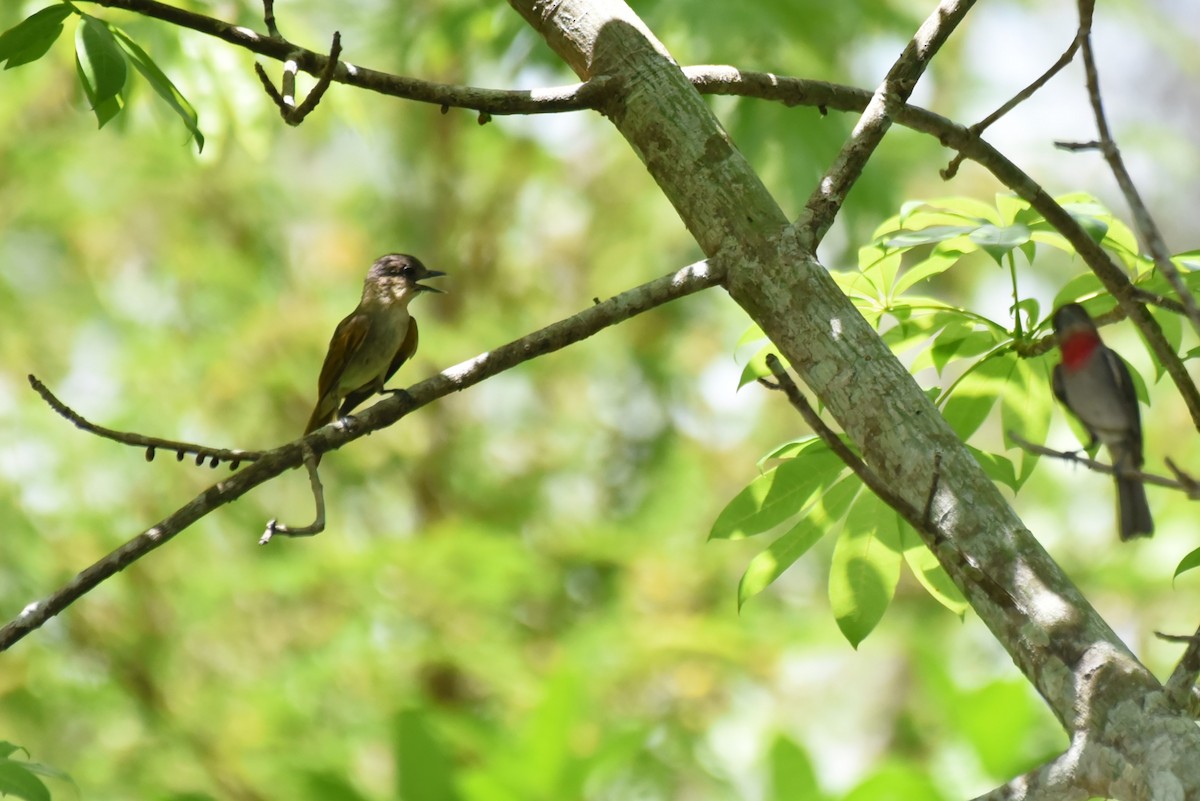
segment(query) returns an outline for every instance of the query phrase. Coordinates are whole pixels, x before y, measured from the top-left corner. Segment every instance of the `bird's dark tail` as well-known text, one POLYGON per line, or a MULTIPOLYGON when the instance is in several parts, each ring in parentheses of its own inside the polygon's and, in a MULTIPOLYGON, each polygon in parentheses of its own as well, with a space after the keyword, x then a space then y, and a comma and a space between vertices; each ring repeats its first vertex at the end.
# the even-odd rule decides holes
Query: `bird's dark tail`
POLYGON ((1116 482, 1118 501, 1118 510, 1120 526, 1120 539, 1124 541, 1138 537, 1147 537, 1153 534, 1154 528, 1144 486, 1141 482, 1130 479, 1118 478, 1116 482))

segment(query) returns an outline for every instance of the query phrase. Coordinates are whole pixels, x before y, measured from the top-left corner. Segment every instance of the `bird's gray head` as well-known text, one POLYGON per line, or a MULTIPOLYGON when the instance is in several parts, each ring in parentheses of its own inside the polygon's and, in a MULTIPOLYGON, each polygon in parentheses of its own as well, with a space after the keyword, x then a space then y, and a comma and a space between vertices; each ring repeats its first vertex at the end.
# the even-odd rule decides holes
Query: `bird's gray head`
POLYGON ((428 269, 420 260, 413 256, 405 254, 387 254, 377 259, 370 269, 366 278, 365 288, 368 292, 373 289, 380 294, 388 294, 398 297, 411 296, 424 291, 440 293, 444 290, 419 283, 421 280, 443 276, 443 272, 428 269))

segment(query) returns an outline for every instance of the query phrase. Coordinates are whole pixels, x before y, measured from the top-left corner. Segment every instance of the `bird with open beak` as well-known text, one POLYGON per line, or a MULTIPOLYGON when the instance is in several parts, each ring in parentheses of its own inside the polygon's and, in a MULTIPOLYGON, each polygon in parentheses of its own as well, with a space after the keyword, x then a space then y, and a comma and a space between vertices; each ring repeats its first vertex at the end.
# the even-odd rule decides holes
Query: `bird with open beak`
POLYGON ((418 325, 407 309, 411 301, 423 292, 442 292, 434 287, 421 284, 421 280, 441 276, 445 273, 428 269, 414 256, 403 254, 388 254, 377 259, 367 274, 359 304, 335 329, 318 379, 318 399, 305 429, 305 435, 332 421, 335 414, 345 416, 371 396, 382 391, 386 382, 415 353, 418 343, 418 325))

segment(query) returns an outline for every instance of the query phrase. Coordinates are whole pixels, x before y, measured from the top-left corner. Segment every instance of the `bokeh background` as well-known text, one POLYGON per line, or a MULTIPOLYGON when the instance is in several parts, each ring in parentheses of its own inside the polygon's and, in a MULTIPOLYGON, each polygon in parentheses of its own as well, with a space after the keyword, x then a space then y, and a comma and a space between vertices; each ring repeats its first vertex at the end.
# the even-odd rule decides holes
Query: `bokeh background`
MULTIPOLYGON (((1066 737, 977 619, 948 614, 906 576, 881 627, 855 652, 829 616, 825 579, 832 542, 823 543, 738 614, 736 582, 765 540, 705 543, 710 524, 776 444, 806 433, 786 404, 754 385, 738 391, 735 346, 749 321, 719 289, 672 304, 429 407, 323 461, 330 527, 320 538, 255 545, 266 519, 307 522, 312 502, 304 475, 295 472, 222 509, 95 591, 0 658, 0 736, 72 775, 79 789, 53 782, 56 799, 598 799, 955 798, 980 793, 1065 747, 1066 737)), ((202 155, 144 83, 130 82, 128 109, 99 132, 75 81, 71 27, 45 59, 0 75, 0 618, 7 618, 208 487, 221 474, 86 436, 44 407, 25 383, 33 372, 82 414, 106 426, 230 447, 267 448, 297 437, 314 400, 315 380, 333 326, 356 302, 366 267, 381 252, 408 251, 447 273, 447 294, 420 298, 421 350, 393 384, 410 383, 700 257, 684 228, 619 136, 595 113, 492 120, 334 86, 305 124, 286 128, 256 82, 252 55, 192 32, 82 3, 79 8, 120 25, 152 55, 198 109, 207 144, 202 155)), ((1165 676, 1179 648, 1155 641, 1152 631, 1192 632, 1200 617, 1198 578, 1170 573, 1197 543, 1187 502, 1151 489, 1160 534, 1153 541, 1118 546, 1106 479, 1045 464, 1013 502, 1036 534, 1146 663, 1165 676)), ((1174 251, 1195 248, 1200 21, 1185 0, 1106 3, 1096 24, 1102 75, 1116 132, 1174 251)), ((718 63, 873 87, 932 4, 891 0, 844 3, 786 0, 727 5, 688 0, 634 4, 682 64, 718 63)), ((282 33, 318 51, 340 29, 347 61, 420 78, 501 88, 573 83, 573 77, 506 5, 451 0, 341 4, 279 0, 282 33)), ((981 117, 1046 68, 1074 36, 1073 4, 1000 3, 981 8, 938 58, 914 100, 967 123, 981 117)), ((987 201, 1002 188, 970 164, 947 186, 936 173, 950 157, 930 140, 897 129, 873 161, 821 254, 830 269, 853 269, 857 246, 906 200, 960 193, 987 201)), ((854 120, 725 97, 711 104, 793 216, 854 120)), ((1097 156, 1055 152, 1053 139, 1093 139, 1079 71, 1072 67, 989 135, 1055 193, 1088 190, 1125 213, 1097 156)), ((1168 385, 1152 386, 1146 424, 1150 466, 1200 463, 1189 421, 1168 385)), ((944 299, 1004 316, 1008 276, 982 260, 934 287, 944 299)), ((1048 300, 1082 265, 1058 258, 1026 274, 1028 292, 1048 300)), ((260 7, 232 0, 182 5, 261 30, 260 7)), ((1104 335, 1151 378, 1150 357, 1124 325, 1104 335)), ((0 30, 44 4, 0 3, 0 30)), ((1062 448, 1074 443, 1061 418, 1050 436, 1062 448)))

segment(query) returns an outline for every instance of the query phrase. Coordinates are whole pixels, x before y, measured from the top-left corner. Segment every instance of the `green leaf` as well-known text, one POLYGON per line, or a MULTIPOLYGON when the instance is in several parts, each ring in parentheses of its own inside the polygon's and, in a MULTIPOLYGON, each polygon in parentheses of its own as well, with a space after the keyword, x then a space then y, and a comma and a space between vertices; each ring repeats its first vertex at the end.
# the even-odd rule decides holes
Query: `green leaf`
POLYGON ((196 111, 149 55, 124 32, 114 26, 109 26, 118 43, 127 55, 129 60, 159 96, 176 114, 183 122, 197 143, 198 151, 202 152, 205 139, 198 126, 198 116, 196 111))
POLYGON ((1184 573, 1192 570, 1200 566, 1200 547, 1188 553, 1179 563, 1176 568, 1173 575, 1173 581, 1184 573))
POLYGON ((786 735, 778 735, 772 744, 768 754, 770 788, 764 797, 769 801, 796 801, 801 798, 807 801, 817 801, 823 797, 813 764, 806 750, 786 735))
POLYGON ((451 801, 458 797, 454 788, 453 773, 453 761, 431 730, 428 713, 418 709, 400 711, 396 717, 394 727, 394 749, 396 769, 397 797, 404 799, 419 799, 431 801, 451 801))
MULTIPOLYGON (((1009 382, 1001 397, 1001 416, 1003 431, 1008 442, 1008 431, 1013 431, 1030 442, 1038 443, 1046 441, 1052 415, 1053 399, 1050 374, 1051 358, 1034 359, 1014 359, 1013 369, 1009 375, 1009 382)), ((1021 469, 1012 488, 1016 491, 1028 479, 1037 463, 1038 457, 1034 454, 1021 451, 1021 469)))
POLYGON ((1104 240, 1109 231, 1109 223, 1106 217, 1110 218, 1111 214, 1105 207, 1092 203, 1067 203, 1062 206, 1091 238, 1098 243, 1104 240))
POLYGON ((98 122, 98 127, 102 127, 119 113, 123 107, 123 101, 120 95, 101 101, 96 101, 93 96, 91 86, 80 62, 76 58, 76 72, 82 86, 98 122))
POLYGON ((102 20, 82 14, 76 35, 76 50, 77 62, 84 85, 86 95, 94 108, 117 97, 123 88, 127 77, 126 59, 109 28, 102 20))
POLYGON ((738 594, 739 611, 746 602, 769 586, 835 525, 843 515, 862 485, 856 476, 851 475, 846 477, 830 488, 805 514, 790 530, 776 540, 765 550, 753 558, 739 583, 738 594))
POLYGON ((961 592, 938 562, 936 558, 908 523, 901 523, 900 531, 904 560, 919 583, 936 601, 960 618, 965 614, 969 606, 961 592))
POLYGON ((6 62, 5 70, 38 60, 45 54, 58 38, 64 28, 63 21, 74 11, 71 6, 64 3, 42 8, 12 28, 0 35, 0 63, 6 62))
POLYGON ((860 494, 848 514, 834 549, 828 588, 831 607, 840 630, 855 649, 879 622, 891 601, 900 575, 901 551, 897 513, 870 492, 860 494))
POLYGON ((844 466, 840 459, 822 443, 804 450, 751 482, 722 511, 713 525, 708 539, 740 539, 767 531, 803 510, 840 474, 844 466))
POLYGON ((1014 464, 1012 460, 1002 455, 983 451, 968 444, 967 449, 974 457, 988 477, 992 480, 1003 484, 1016 491, 1020 485, 1014 464))
POLYGON ((1031 232, 1029 228, 1022 224, 1001 227, 989 224, 979 226, 969 234, 969 239, 977 245, 996 261, 1001 266, 1003 257, 1014 249, 1019 247, 1030 241, 1031 232))
POLYGON ((1103 285, 1094 273, 1088 272, 1075 277, 1067 282, 1056 295, 1052 304, 1052 308, 1056 309, 1067 303, 1074 302, 1082 298, 1091 296, 1098 292, 1103 290, 1103 285))
POLYGON ((896 324, 881 334, 883 340, 893 352, 900 353, 918 345, 927 344, 936 332, 963 318, 962 312, 951 308, 925 309, 902 304, 891 308, 890 313, 896 324))
POLYGON ((884 235, 881 239, 888 246, 898 248, 910 248, 915 246, 939 243, 969 234, 976 229, 976 226, 950 225, 935 225, 914 230, 906 229, 897 230, 884 235))
POLYGON ((900 295, 919 282, 946 271, 960 260, 964 254, 956 250, 948 249, 943 249, 939 246, 934 248, 927 257, 919 263, 908 268, 895 283, 894 295, 900 295))
POLYGON ((913 364, 914 370, 920 369, 927 362, 933 366, 940 376, 951 361, 975 357, 985 353, 994 348, 997 343, 997 337, 992 331, 977 329, 973 320, 964 319, 958 323, 947 325, 945 330, 934 339, 933 346, 913 364))
POLYGON ((1033 212, 1027 201, 1012 193, 1003 192, 995 194, 995 205, 1000 214, 1001 220, 1004 225, 1011 225, 1017 222, 1025 223, 1033 212))
POLYGON ((843 797, 843 801, 911 801, 916 798, 922 801, 942 801, 943 797, 930 777, 909 763, 894 762, 887 763, 843 797))
POLYGON ((1017 357, 1012 352, 1004 352, 978 362, 949 390, 950 396, 943 408, 943 416, 964 442, 978 429, 1000 397, 1006 392, 1011 374, 1016 368, 1017 357))
POLYGON ((13 760, 6 757, 0 759, 0 794, 11 796, 29 801, 50 801, 51 796, 47 787, 30 769, 29 763, 13 760))
POLYGON ((747 363, 744 367, 739 378, 738 389, 756 381, 760 378, 766 378, 773 375, 766 363, 767 356, 773 354, 783 361, 782 356, 774 344, 768 344, 759 350, 747 363))

